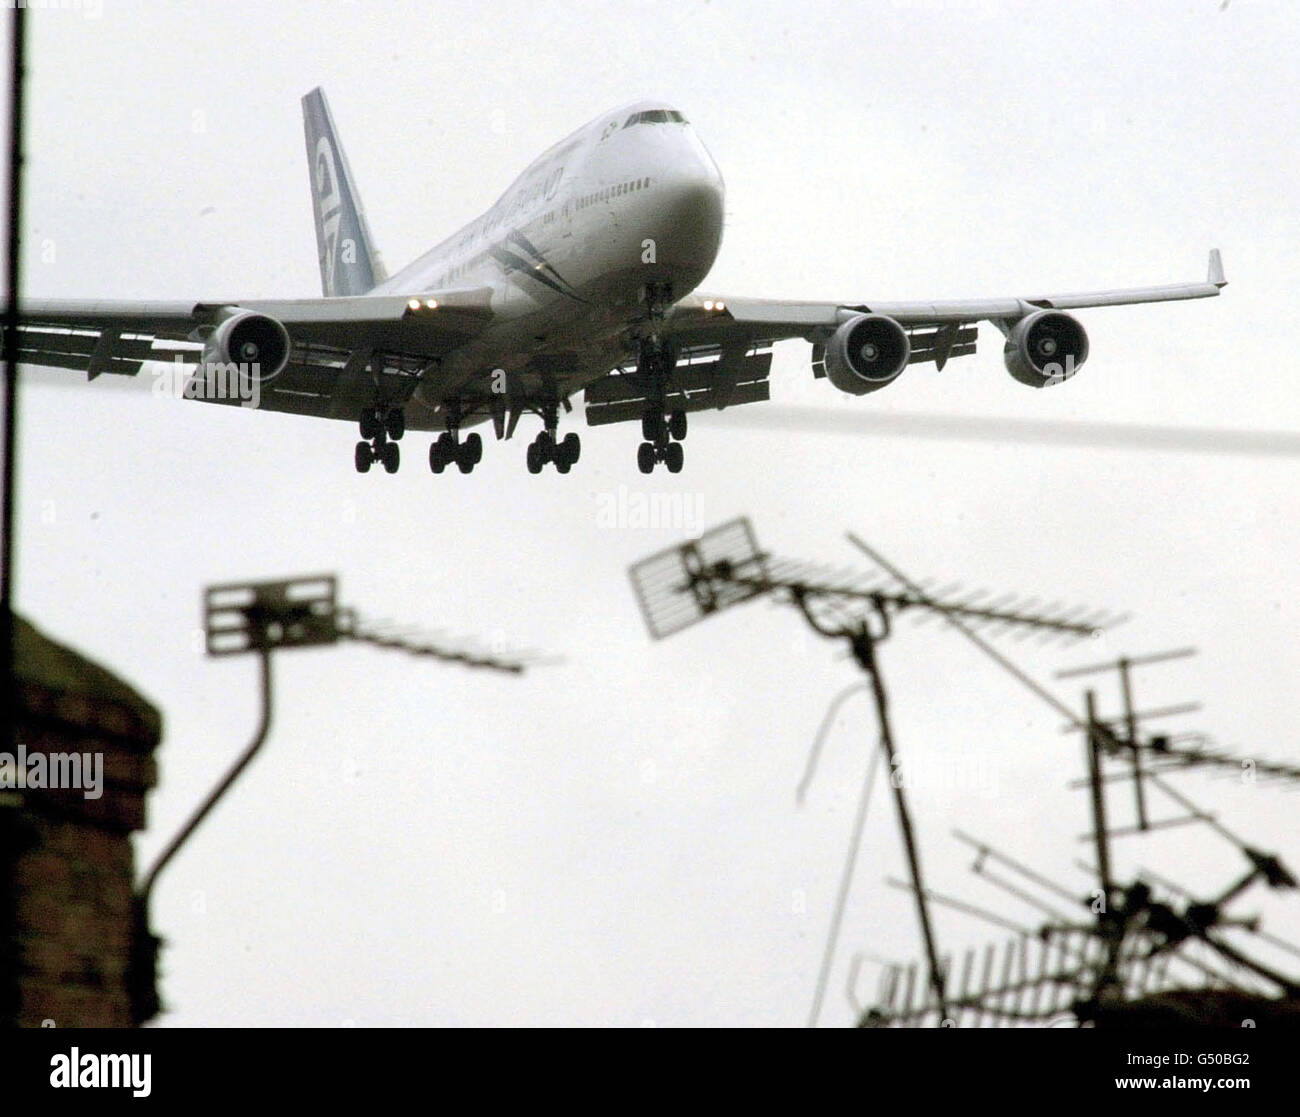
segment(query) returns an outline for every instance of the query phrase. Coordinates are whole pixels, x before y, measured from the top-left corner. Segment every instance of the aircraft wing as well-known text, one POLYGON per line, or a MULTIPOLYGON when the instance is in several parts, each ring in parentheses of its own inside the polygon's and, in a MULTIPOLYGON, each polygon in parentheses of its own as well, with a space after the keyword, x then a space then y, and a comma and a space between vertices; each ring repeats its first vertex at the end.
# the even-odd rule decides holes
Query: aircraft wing
MULTIPOLYGON (((418 380, 435 368, 439 359, 477 335, 492 319, 490 287, 432 292, 415 299, 383 295, 205 302, 163 301, 24 300, 20 307, 19 360, 23 363, 86 372, 89 380, 106 373, 137 376, 146 362, 198 364, 207 336, 227 317, 244 310, 270 317, 284 325, 292 346, 284 371, 262 383, 261 409, 354 420, 362 408, 374 404, 377 383, 383 398, 403 402, 418 380)), ((208 402, 239 403, 238 399, 204 399, 208 402)))
POLYGON ((1219 250, 1210 251, 1207 277, 1204 281, 1137 288, 1042 296, 1006 297, 945 301, 801 302, 698 294, 676 305, 669 328, 684 341, 722 343, 728 340, 771 341, 800 337, 813 342, 824 341, 844 320, 858 313, 875 313, 893 318, 910 331, 967 325, 983 320, 999 323, 1013 322, 1038 309, 1072 310, 1096 307, 1216 297, 1226 284, 1219 250))
MULTIPOLYGON (((1205 281, 1158 286, 1057 295, 940 301, 810 302, 695 294, 676 303, 666 319, 665 330, 677 348, 679 360, 668 389, 668 407, 685 411, 716 409, 769 399, 770 346, 777 341, 798 338, 812 342, 815 374, 823 376, 822 347, 841 324, 863 313, 892 317, 907 331, 910 344, 909 364, 933 361, 940 370, 950 358, 975 353, 978 321, 991 321, 1004 331, 1031 312, 1044 309, 1066 310, 1214 297, 1226 284, 1219 250, 1211 250, 1205 281)), ((645 391, 638 378, 619 369, 586 389, 587 420, 590 425, 638 420, 646 407, 645 391)))

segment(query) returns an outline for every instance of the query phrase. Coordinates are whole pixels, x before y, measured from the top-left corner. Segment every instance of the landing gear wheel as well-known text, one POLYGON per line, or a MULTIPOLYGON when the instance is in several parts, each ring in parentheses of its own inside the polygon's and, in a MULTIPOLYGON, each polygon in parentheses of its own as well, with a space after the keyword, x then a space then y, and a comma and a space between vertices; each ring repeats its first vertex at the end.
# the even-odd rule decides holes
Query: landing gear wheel
POLYGON ((455 459, 457 466, 461 473, 466 474, 470 473, 474 468, 476 461, 471 443, 467 441, 456 445, 455 450, 455 459))
POLYGON ((430 444, 429 453, 429 464, 432 471, 436 474, 442 473, 448 463, 440 438, 430 444))
POLYGON ((664 448, 664 461, 669 472, 675 474, 680 473, 684 463, 684 451, 680 442, 671 442, 664 448))
POLYGON ((554 463, 558 473, 563 474, 567 474, 570 470, 572 464, 568 458, 560 453, 555 459, 554 463))
POLYGON ((659 442, 664 432, 665 425, 663 416, 653 412, 648 412, 642 416, 641 424, 643 439, 648 442, 659 442))
POLYGON ((393 474, 397 472, 400 464, 400 448, 398 444, 392 441, 376 445, 376 449, 381 458, 386 473, 393 474))
POLYGON ((575 433, 569 433, 559 444, 558 448, 559 454, 557 461, 563 461, 568 466, 576 464, 580 457, 581 447, 579 436, 575 433))
POLYGON ((529 442, 526 453, 526 463, 528 471, 532 474, 538 474, 540 473, 544 463, 541 458, 538 442, 529 442))
POLYGON ((360 416, 359 425, 361 438, 367 441, 373 440, 379 436, 383 429, 383 420, 377 409, 365 409, 360 416))
POLYGON ((640 473, 649 474, 654 470, 656 455, 654 445, 647 440, 639 445, 637 453, 637 462, 640 473))
POLYGON ((483 447, 482 438, 479 433, 474 432, 467 436, 464 445, 466 448, 465 452, 469 455, 471 461, 471 465, 476 465, 482 460, 483 447))
POLYGON ((391 408, 384 419, 384 427, 390 439, 396 441, 401 439, 405 431, 405 422, 404 411, 400 408, 391 408))
POLYGON ((685 412, 679 410, 671 413, 668 423, 669 433, 674 440, 681 441, 686 437, 687 431, 687 417, 685 412))
POLYGON ((555 441, 550 431, 544 430, 537 435, 536 442, 540 459, 544 465, 554 460, 555 450, 555 441))
POLYGON ((373 459, 370 445, 368 441, 360 441, 355 445, 354 461, 357 472, 366 473, 370 470, 373 459))

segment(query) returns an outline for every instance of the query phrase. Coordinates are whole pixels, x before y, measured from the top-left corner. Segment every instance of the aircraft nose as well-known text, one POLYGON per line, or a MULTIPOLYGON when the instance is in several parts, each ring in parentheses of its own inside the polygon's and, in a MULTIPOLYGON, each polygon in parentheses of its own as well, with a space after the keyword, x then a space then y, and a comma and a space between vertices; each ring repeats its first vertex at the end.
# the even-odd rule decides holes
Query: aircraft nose
POLYGON ((665 181, 658 202, 660 232, 659 261, 680 268, 702 279, 714 262, 721 242, 723 227, 724 190, 720 176, 703 165, 677 171, 665 181))

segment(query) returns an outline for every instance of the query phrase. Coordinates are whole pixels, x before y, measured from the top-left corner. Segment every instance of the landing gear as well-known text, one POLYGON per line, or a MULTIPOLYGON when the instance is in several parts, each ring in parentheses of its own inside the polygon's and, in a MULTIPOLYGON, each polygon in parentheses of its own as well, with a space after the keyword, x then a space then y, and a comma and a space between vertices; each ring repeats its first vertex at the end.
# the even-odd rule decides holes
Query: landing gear
POLYGON ((680 442, 666 442, 660 445, 647 441, 639 444, 637 452, 637 464, 641 473, 648 474, 652 472, 658 462, 663 462, 670 473, 680 473, 684 463, 684 449, 680 442))
POLYGON ((567 474, 580 457, 581 445, 579 436, 572 432, 557 440, 558 404, 551 400, 540 408, 540 412, 543 420, 544 428, 529 445, 526 452, 526 463, 529 473, 538 474, 546 464, 553 463, 560 474, 567 474))
POLYGON ((362 441, 357 442, 354 453, 354 463, 358 472, 367 473, 374 462, 380 462, 388 474, 396 473, 400 464, 400 449, 397 444, 405 432, 405 422, 404 411, 398 407, 386 409, 375 407, 364 410, 359 417, 359 429, 362 441))
POLYGON ((644 440, 638 448, 637 459, 638 467, 643 474, 652 472, 656 463, 662 461, 670 472, 675 474, 682 471, 684 459, 684 451, 681 441, 686 435, 687 424, 685 411, 677 410, 666 416, 660 410, 647 410, 642 417, 642 431, 644 440))
POLYGON ((555 465, 558 473, 567 474, 580 457, 581 445, 579 436, 572 432, 557 442, 552 432, 544 430, 529 445, 526 452, 526 462, 529 472, 535 474, 540 473, 543 466, 549 463, 555 465))
MULTIPOLYGON (((638 469, 645 474, 651 473, 658 462, 663 462, 671 473, 678 473, 683 469, 684 453, 681 443, 687 432, 687 415, 683 409, 668 411, 667 402, 669 382, 677 361, 677 355, 672 343, 653 332, 641 339, 637 357, 637 376, 643 388, 646 403, 641 422, 643 441, 637 451, 638 469)), ((654 310, 656 292, 647 290, 646 300, 649 305, 652 326, 657 320, 654 310)))
POLYGON ((456 462, 460 471, 465 474, 469 474, 482 458, 482 441, 480 433, 474 432, 467 437, 465 441, 459 444, 456 451, 456 462))
POLYGON ((398 407, 389 410, 384 419, 384 426, 389 438, 394 441, 400 441, 405 431, 405 422, 404 411, 398 407))
POLYGON ((429 462, 431 470, 435 473, 442 473, 449 462, 453 461, 455 456, 455 441, 449 433, 445 432, 431 443, 429 451, 429 462))
POLYGON ((452 419, 453 413, 449 413, 449 429, 445 431, 431 444, 429 452, 429 466, 434 473, 442 473, 448 465, 455 463, 461 473, 468 474, 482 460, 483 446, 481 435, 475 431, 469 434, 464 441, 458 441, 458 425, 452 419))

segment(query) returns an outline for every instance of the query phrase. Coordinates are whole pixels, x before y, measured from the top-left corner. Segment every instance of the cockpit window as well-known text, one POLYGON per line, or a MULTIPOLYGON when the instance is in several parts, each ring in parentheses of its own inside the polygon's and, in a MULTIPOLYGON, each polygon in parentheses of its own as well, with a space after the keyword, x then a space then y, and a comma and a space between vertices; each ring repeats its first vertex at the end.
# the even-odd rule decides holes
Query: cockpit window
POLYGON ((677 122, 678 123, 686 123, 684 116, 676 110, 646 110, 631 115, 625 123, 624 128, 640 124, 677 122))

